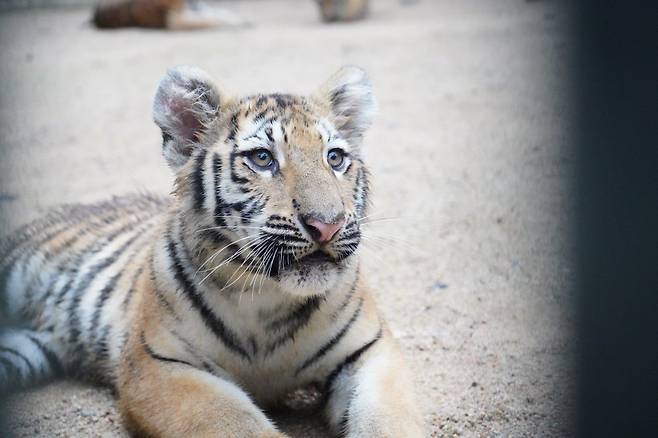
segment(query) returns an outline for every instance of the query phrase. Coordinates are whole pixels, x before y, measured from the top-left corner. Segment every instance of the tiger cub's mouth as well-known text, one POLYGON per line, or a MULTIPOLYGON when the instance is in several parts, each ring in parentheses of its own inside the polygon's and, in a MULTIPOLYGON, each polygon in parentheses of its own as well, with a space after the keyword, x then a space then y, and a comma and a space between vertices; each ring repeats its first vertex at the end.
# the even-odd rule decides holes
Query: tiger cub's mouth
POLYGON ((318 249, 292 262, 284 267, 283 271, 292 272, 302 276, 302 278, 311 278, 308 276, 319 275, 325 275, 335 270, 340 271, 342 266, 341 259, 335 257, 327 253, 320 249, 318 249))
POLYGON ((320 265, 326 263, 331 263, 338 264, 339 260, 327 253, 319 249, 311 253, 294 262, 293 265, 297 265, 307 267, 311 267, 315 265, 320 265))

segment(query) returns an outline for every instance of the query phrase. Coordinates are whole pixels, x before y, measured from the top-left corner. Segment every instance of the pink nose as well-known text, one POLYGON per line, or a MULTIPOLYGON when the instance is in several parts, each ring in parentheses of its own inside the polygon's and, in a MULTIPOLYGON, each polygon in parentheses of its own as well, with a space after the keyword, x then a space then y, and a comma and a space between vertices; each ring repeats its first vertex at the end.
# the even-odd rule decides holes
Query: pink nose
POLYGON ((345 219, 342 219, 336 223, 325 223, 313 217, 308 217, 304 219, 304 223, 307 229, 315 241, 319 243, 324 243, 329 242, 345 223, 345 219))

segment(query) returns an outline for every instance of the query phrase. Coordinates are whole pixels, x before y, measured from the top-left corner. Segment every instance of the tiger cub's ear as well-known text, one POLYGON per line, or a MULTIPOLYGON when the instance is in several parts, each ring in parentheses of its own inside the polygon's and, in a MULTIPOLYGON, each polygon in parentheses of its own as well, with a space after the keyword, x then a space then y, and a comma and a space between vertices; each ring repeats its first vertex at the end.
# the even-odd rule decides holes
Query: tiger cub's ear
POLYGON ((364 133, 371 125, 376 106, 371 84, 365 72, 357 66, 347 66, 342 68, 331 77, 320 90, 320 98, 328 102, 334 119, 334 123, 343 138, 355 145, 360 143, 364 133))
POLYGON ((209 76, 203 71, 197 68, 185 66, 171 68, 160 82, 153 102, 153 115, 155 123, 161 128, 163 140, 163 153, 170 167, 175 170, 181 167, 188 159, 196 147, 204 147, 211 139, 212 133, 216 131, 220 107, 223 99, 221 94, 209 76))

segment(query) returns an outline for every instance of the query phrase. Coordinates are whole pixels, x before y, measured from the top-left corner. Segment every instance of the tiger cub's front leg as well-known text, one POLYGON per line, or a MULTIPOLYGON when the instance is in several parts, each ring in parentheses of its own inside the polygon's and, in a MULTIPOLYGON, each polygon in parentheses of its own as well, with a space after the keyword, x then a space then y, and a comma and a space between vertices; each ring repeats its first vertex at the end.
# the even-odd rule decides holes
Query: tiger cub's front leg
POLYGON ((131 339, 122 361, 118 384, 120 410, 127 427, 133 436, 146 437, 216 437, 239 438, 245 437, 264 438, 285 438, 249 398, 247 394, 234 383, 197 368, 194 364, 159 351, 157 347, 141 340, 131 339))
POLYGON ((359 356, 357 351, 353 358, 349 358, 327 381, 328 399, 326 414, 334 430, 349 438, 395 438, 399 437, 412 438, 424 437, 423 422, 414 399, 411 381, 398 349, 389 331, 385 329, 380 339, 359 356))

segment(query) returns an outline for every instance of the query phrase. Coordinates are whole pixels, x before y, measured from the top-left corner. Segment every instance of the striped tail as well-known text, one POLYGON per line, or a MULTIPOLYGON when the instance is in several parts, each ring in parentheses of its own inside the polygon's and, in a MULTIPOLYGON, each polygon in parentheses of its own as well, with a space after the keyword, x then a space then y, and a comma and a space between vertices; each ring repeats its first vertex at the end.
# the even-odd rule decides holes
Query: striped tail
POLYGON ((62 373, 61 361, 51 343, 51 335, 46 332, 39 332, 27 329, 6 328, 0 328, 0 392, 16 390, 35 383, 42 382, 62 373))

